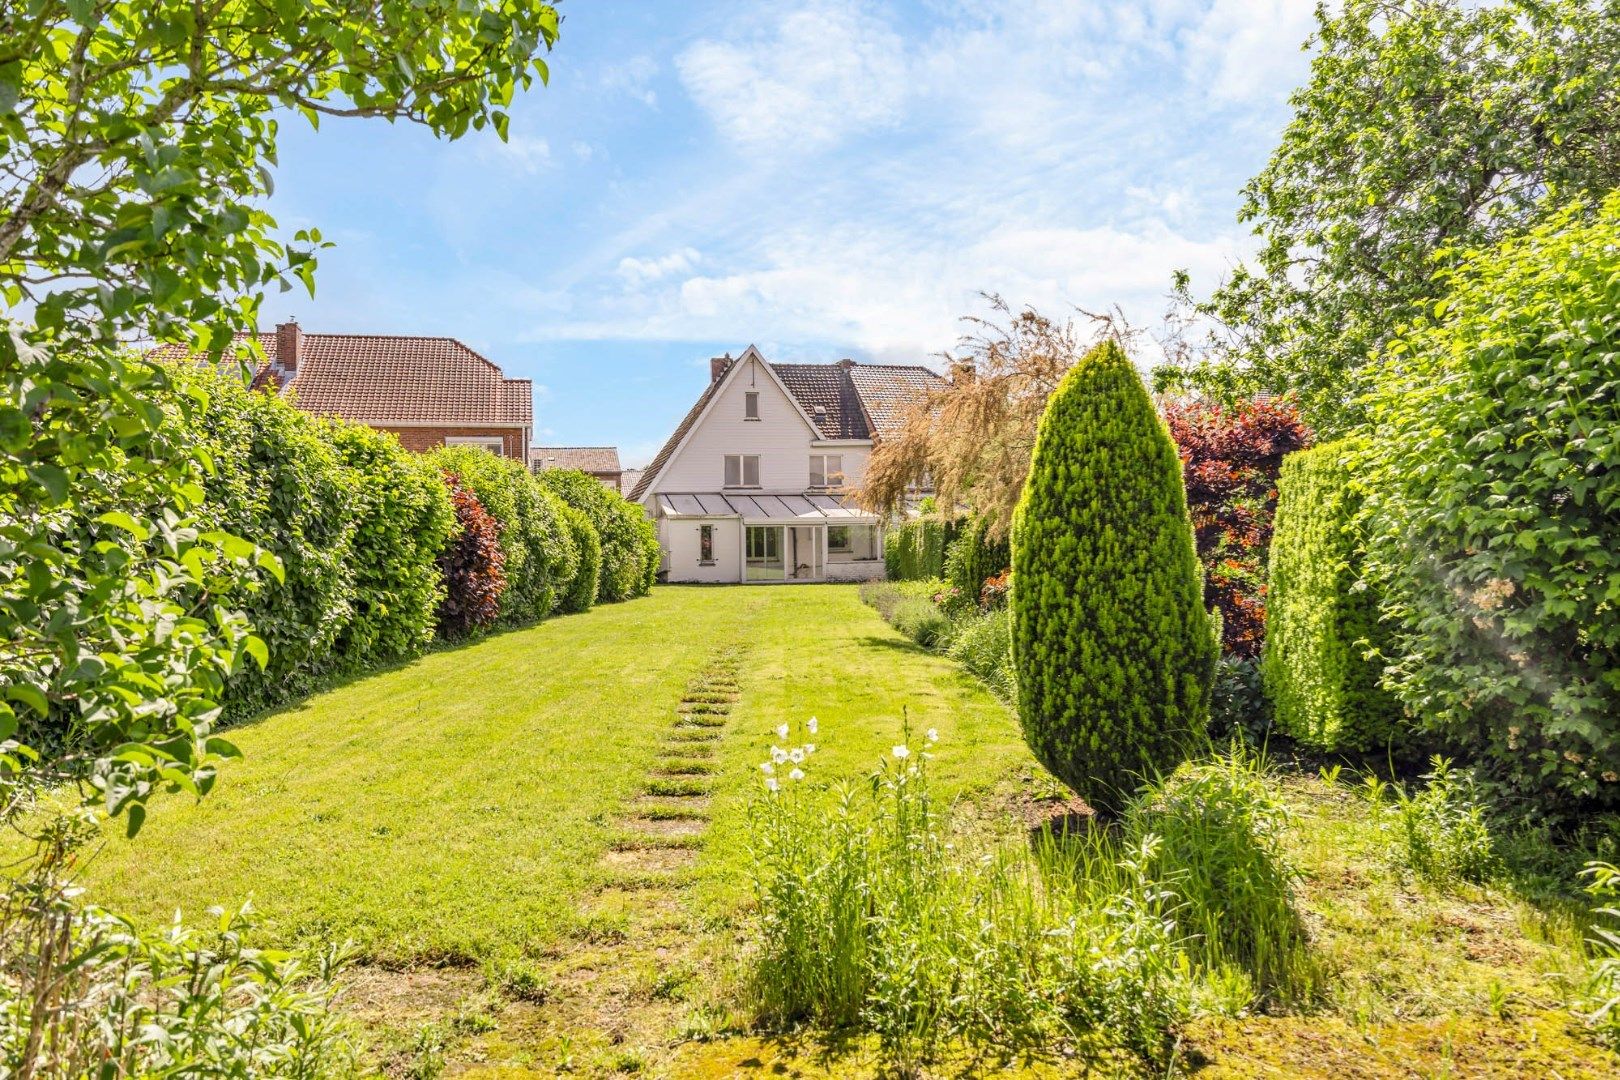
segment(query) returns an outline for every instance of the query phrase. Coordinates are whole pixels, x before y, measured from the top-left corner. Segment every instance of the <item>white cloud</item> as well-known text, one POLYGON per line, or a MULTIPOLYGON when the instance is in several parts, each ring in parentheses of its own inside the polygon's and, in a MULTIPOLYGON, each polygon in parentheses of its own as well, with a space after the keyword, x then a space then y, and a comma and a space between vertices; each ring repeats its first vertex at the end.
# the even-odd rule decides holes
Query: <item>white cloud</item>
POLYGON ((659 63, 651 57, 643 55, 630 58, 620 63, 607 66, 602 71, 600 78, 601 87, 608 92, 624 94, 652 108, 657 106, 657 94, 649 85, 659 72, 659 63))
POLYGON ((701 258, 699 252, 688 246, 660 257, 650 258, 627 257, 620 260, 617 270, 620 277, 633 287, 655 282, 669 276, 690 273, 701 258))
POLYGON ((1301 80, 1308 62, 1299 49, 1315 28, 1315 0, 1216 0, 1185 36, 1185 51, 1199 80, 1217 101, 1242 103, 1278 101, 1301 80))
POLYGON ((750 147, 814 148, 831 145, 850 133, 890 124, 899 118, 908 80, 904 43, 886 22, 870 13, 869 6, 841 0, 818 0, 785 15, 746 41, 699 40, 682 52, 675 62, 686 90, 728 138, 750 147))
POLYGON ((509 131, 507 140, 503 142, 493 137, 483 143, 481 149, 486 159, 508 164, 527 174, 535 174, 549 166, 552 160, 550 144, 545 138, 518 134, 509 131))
POLYGON ((1001 226, 971 241, 937 240, 922 244, 898 231, 839 230, 830 235, 797 231, 777 235, 757 254, 759 265, 731 273, 676 275, 610 316, 549 324, 542 337, 831 343, 880 359, 917 362, 953 345, 959 335, 961 315, 984 312, 980 291, 999 292, 1013 305, 1030 303, 1054 315, 1073 311, 1072 304, 1095 310, 1118 302, 1136 324, 1150 324, 1161 313, 1172 270, 1184 267, 1212 276, 1223 269, 1236 238, 1199 242, 1178 233, 1162 222, 1149 222, 1136 229, 1001 226))

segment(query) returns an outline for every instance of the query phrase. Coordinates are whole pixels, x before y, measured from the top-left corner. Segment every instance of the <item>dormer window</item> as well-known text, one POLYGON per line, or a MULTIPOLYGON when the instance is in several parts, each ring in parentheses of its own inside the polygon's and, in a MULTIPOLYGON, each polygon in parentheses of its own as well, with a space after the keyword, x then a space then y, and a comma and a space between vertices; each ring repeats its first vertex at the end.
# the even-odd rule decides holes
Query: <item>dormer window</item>
POLYGON ((744 393, 744 419, 752 421, 760 420, 759 405, 759 393, 755 391, 749 391, 744 393))

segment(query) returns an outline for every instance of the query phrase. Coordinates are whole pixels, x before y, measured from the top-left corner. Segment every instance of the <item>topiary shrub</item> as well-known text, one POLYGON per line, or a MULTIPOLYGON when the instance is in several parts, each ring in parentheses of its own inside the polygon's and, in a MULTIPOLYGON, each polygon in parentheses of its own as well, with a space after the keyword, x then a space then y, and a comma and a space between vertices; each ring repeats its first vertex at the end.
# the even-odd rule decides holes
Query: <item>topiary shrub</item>
POLYGON ((1012 541, 1014 578, 1011 607, 1020 717, 1027 742, 1039 761, 1101 811, 1116 812, 1140 782, 1176 767, 1191 744, 1204 739, 1218 647, 1211 618, 1202 605, 1202 582, 1183 490, 1179 455, 1136 370, 1121 348, 1111 341, 1099 344, 1079 360, 1059 384, 1040 423, 1028 480, 1015 514, 1012 541))
POLYGON ((1575 205, 1497 250, 1468 254, 1441 278, 1451 291, 1428 318, 1399 337, 1375 377, 1367 451, 1359 465, 1366 490, 1368 575, 1376 584, 1392 635, 1384 682, 1421 724, 1497 781, 1536 798, 1539 808, 1576 814, 1620 807, 1620 362, 1620 193, 1596 208, 1575 205))
POLYGON ((656 532, 640 505, 629 502, 594 478, 578 470, 547 469, 537 474, 539 482, 565 502, 587 516, 598 535, 601 555, 597 602, 613 602, 645 594, 650 590, 659 560, 656 532))
POLYGON ((282 561, 285 579, 249 579, 215 597, 224 607, 242 610, 268 648, 268 662, 262 672, 256 664, 239 667, 227 686, 227 702, 231 713, 242 716, 309 690, 315 675, 356 667, 334 646, 354 616, 357 563, 353 547, 357 522, 353 509, 362 485, 356 472, 346 467, 326 439, 323 422, 276 395, 248 390, 236 376, 195 367, 176 367, 172 372, 178 384, 205 397, 201 407, 173 411, 173 423, 212 466, 203 479, 204 499, 198 516, 202 526, 252 540, 282 561))
POLYGON ((1278 504, 1270 556, 1265 640, 1260 671, 1276 728, 1303 744, 1327 751, 1376 749, 1401 741, 1405 729, 1399 705, 1379 684, 1382 662, 1367 655, 1381 648, 1386 636, 1379 622, 1377 594, 1367 588, 1362 575, 1362 542, 1356 521, 1361 499, 1353 489, 1349 461, 1356 444, 1341 441, 1294 453, 1285 458, 1278 480, 1278 504))
POLYGON ((500 540, 498 522, 485 509, 474 493, 454 473, 444 473, 444 482, 450 496, 457 523, 456 534, 440 554, 439 565, 444 591, 437 613, 438 633, 447 638, 462 637, 494 624, 501 614, 501 596, 506 587, 504 568, 505 550, 500 540))
POLYGON ((1010 565, 1010 547, 1007 539, 991 540, 988 534, 988 524, 984 518, 973 517, 958 525, 955 536, 945 548, 943 559, 943 576, 949 584, 977 602, 986 581, 1008 569, 1010 565))
POLYGON ((523 464, 472 446, 450 446, 433 451, 432 458, 442 470, 455 473, 499 524, 507 586, 502 595, 501 620, 520 623, 543 618, 555 609, 561 590, 576 570, 578 555, 557 507, 523 464))
POLYGON ((563 519, 570 531, 579 554, 576 572, 562 593, 560 610, 573 613, 586 611, 594 604, 597 596, 601 563, 601 547, 598 533, 585 513, 565 503, 562 508, 563 519))
POLYGON ((354 589, 352 618, 339 634, 332 648, 348 663, 359 664, 416 653, 431 642, 443 587, 437 562, 457 526, 452 500, 437 468, 423 457, 402 448, 396 437, 358 424, 328 421, 324 435, 342 463, 355 472, 356 490, 350 509, 356 520, 352 561, 354 589))

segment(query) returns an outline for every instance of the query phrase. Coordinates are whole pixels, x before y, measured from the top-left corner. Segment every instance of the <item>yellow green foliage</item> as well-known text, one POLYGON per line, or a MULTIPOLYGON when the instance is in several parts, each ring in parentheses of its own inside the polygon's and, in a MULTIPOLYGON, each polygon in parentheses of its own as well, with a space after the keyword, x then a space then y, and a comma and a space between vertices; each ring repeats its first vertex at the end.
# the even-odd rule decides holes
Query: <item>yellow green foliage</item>
POLYGON ((1013 524, 1013 648, 1023 729, 1031 749, 1046 767, 1099 808, 1117 809, 1142 780, 1175 768, 1188 746, 1205 737, 1218 641, 1202 600, 1202 580, 1186 505, 1179 454, 1132 363, 1119 346, 1109 340, 1092 349, 1064 376, 1041 421, 1030 472, 1013 524))

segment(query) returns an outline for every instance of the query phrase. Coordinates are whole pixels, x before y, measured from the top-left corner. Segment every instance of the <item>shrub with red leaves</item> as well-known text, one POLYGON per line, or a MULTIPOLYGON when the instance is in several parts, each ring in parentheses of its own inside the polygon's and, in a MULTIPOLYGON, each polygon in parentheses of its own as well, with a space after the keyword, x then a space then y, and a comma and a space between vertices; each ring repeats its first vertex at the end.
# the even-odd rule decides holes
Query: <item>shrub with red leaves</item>
POLYGON ((458 525, 456 534, 440 555, 439 564, 445 593, 437 614, 439 633, 446 637, 460 637, 495 622, 499 614, 500 600, 506 586, 503 550, 500 543, 498 522, 454 473, 444 473, 444 480, 451 493, 458 525))
POLYGON ((1265 567, 1277 497, 1276 480, 1285 454, 1310 445, 1311 433, 1301 420, 1294 403, 1284 400, 1249 401, 1234 408, 1198 401, 1165 402, 1163 413, 1181 454, 1189 511, 1193 522, 1198 553, 1206 572, 1205 602, 1220 609, 1224 620, 1223 651, 1236 658, 1258 657, 1264 633, 1265 567))

